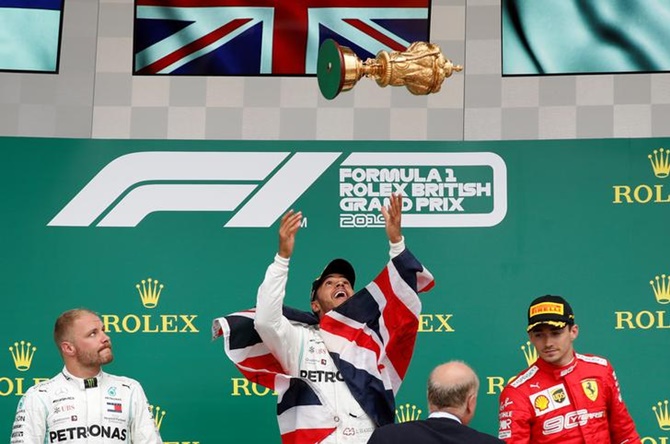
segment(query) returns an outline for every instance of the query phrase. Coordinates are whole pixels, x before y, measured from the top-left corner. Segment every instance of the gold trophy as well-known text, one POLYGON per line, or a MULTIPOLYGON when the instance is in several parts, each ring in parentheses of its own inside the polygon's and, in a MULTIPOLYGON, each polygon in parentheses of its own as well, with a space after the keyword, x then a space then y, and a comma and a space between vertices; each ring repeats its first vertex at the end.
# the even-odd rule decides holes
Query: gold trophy
POLYGON ((340 92, 350 90, 363 76, 375 79, 380 87, 393 86, 405 86, 413 95, 425 95, 438 92, 445 78, 451 76, 454 71, 459 72, 464 68, 460 65, 454 65, 451 60, 446 59, 437 45, 425 42, 413 42, 404 52, 394 51, 380 51, 374 59, 368 59, 362 62, 350 48, 337 44, 332 38, 324 41, 319 50, 317 64, 317 77, 321 93, 325 98, 330 100, 336 97, 340 92))

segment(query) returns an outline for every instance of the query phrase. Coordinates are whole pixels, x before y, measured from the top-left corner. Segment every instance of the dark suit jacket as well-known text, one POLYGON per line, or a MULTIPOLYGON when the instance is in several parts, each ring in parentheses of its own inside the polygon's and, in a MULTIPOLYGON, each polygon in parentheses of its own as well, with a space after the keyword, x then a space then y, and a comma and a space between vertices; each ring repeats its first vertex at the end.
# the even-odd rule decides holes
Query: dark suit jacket
POLYGON ((492 436, 477 431, 448 418, 428 418, 428 419, 388 425, 376 429, 367 444, 491 444, 504 444, 504 442, 492 436))

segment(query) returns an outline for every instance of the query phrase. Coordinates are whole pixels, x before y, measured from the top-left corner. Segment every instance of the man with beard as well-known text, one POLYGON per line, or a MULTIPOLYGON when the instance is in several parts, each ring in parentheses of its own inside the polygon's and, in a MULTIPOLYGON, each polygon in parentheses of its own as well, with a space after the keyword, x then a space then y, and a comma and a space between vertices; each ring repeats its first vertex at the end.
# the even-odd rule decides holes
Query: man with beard
POLYGON ((101 367, 113 360, 111 342, 98 315, 88 309, 75 309, 64 312, 55 322, 54 339, 64 362, 64 369, 54 378, 31 387, 19 401, 11 438, 11 444, 74 443, 104 443, 161 444, 162 440, 154 422, 144 391, 138 382, 129 378, 111 375, 102 371, 101 367))

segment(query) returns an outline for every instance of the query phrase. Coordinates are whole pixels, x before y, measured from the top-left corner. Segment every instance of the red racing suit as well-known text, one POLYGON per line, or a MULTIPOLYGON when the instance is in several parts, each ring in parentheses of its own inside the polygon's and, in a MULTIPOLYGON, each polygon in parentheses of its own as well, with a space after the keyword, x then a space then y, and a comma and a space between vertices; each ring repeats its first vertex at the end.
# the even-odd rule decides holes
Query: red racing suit
POLYGON ((556 367, 539 358, 531 367, 522 372, 504 388, 500 396, 499 423, 499 438, 510 444, 551 444, 555 443, 570 444, 637 444, 641 442, 633 421, 622 399, 618 382, 612 367, 606 359, 597 356, 576 354, 571 363, 563 367, 556 367))

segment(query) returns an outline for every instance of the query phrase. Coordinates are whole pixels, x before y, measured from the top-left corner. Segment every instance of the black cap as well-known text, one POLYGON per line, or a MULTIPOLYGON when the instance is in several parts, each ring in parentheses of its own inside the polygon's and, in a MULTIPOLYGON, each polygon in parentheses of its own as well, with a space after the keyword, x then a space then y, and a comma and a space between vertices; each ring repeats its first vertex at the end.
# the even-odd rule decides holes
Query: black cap
POLYGON ((346 260, 339 258, 331 261, 323 270, 318 278, 313 281, 311 292, 311 300, 315 299, 316 292, 326 278, 330 275, 335 274, 339 274, 345 277, 349 282, 353 289, 355 282, 355 272, 353 266, 346 260))
POLYGON ((574 314, 572 309, 568 302, 560 296, 548 295, 536 298, 530 305, 528 311, 528 324, 527 331, 529 331, 538 325, 545 324, 560 328, 574 324, 574 314))

